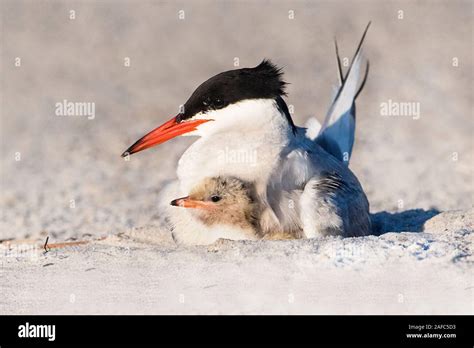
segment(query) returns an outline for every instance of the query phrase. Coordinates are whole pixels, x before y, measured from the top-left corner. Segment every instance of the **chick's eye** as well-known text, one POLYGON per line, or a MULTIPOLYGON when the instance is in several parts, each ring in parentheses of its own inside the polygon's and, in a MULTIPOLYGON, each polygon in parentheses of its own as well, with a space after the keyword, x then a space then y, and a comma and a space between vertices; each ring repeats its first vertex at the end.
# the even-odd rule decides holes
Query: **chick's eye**
POLYGON ((213 202, 217 202, 221 200, 221 197, 217 195, 213 195, 212 197, 211 195, 211 201, 213 202))

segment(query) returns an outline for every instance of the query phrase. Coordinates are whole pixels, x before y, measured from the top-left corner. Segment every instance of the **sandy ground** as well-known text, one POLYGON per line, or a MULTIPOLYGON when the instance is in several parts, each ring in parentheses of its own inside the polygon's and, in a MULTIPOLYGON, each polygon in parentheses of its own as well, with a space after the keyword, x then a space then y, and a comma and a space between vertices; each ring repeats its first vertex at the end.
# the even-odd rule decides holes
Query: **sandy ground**
POLYGON ((22 313, 65 314, 75 313, 152 314, 156 313, 241 314, 265 313, 270 314, 460 314, 472 313, 472 293, 474 285, 468 274, 472 272, 473 210, 468 213, 461 212, 443 213, 428 221, 424 233, 386 233, 379 237, 314 239, 299 241, 219 241, 209 246, 177 247, 167 233, 156 233, 156 227, 144 227, 88 245, 49 250, 46 254, 41 247, 21 249, 13 245, 0 249, 7 256, 2 266, 2 273, 7 275, 0 304, 8 314, 22 313))
POLYGON ((377 1, 311 2, 210 2, 54 1, 40 2, 3 0, 1 4, 1 114, 0 250, 1 254, 0 313, 339 313, 473 313, 472 249, 474 176, 473 172, 472 1, 426 2, 377 1), (374 236, 350 239, 328 239, 282 242, 225 242, 209 247, 176 247, 160 225, 156 209, 161 186, 175 176, 176 161, 192 139, 177 139, 124 161, 119 155, 134 140, 172 115, 200 82, 220 71, 231 69, 237 56, 241 66, 255 66, 265 57, 284 67, 289 85, 287 102, 294 107, 294 120, 302 125, 309 116, 324 117, 336 77, 332 41, 337 35, 343 57, 351 55, 367 21, 373 20, 364 51, 372 65, 366 88, 359 98, 356 140, 351 166, 367 192, 376 225, 374 236), (96 103, 95 118, 55 115, 55 104, 64 100, 96 103), (381 116, 381 104, 390 101, 420 103, 420 116, 381 116), (106 239, 81 246, 44 251, 33 247, 48 237, 53 241, 106 239), (130 57, 131 67, 124 66, 125 57, 130 57), (295 19, 288 19, 289 11, 294 11, 295 19), (184 9, 185 20, 177 18, 184 9))

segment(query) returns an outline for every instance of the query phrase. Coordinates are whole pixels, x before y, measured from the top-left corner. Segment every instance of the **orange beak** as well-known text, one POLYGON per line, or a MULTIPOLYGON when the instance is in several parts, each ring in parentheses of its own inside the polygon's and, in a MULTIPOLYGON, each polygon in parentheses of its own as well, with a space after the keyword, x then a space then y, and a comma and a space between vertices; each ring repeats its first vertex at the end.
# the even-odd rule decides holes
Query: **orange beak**
POLYGON ((203 209, 212 209, 213 207, 212 203, 203 201, 195 200, 190 199, 189 196, 184 197, 172 200, 170 204, 173 206, 188 208, 203 209))
POLYGON ((177 116, 176 116, 150 132, 138 140, 123 153, 122 157, 144 150, 153 146, 158 145, 183 134, 195 131, 199 125, 209 121, 204 119, 177 122, 177 116))

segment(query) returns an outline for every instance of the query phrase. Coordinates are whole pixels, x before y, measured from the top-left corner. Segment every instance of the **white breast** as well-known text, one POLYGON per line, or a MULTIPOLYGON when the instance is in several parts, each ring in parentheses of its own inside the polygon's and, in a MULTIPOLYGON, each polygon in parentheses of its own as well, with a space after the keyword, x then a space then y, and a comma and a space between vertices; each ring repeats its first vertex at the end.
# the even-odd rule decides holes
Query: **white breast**
MULTIPOLYGON (((177 174, 181 184, 180 186, 183 194, 189 191, 205 177, 212 177, 221 175, 238 177, 244 180, 260 183, 266 183, 273 170, 278 164, 280 152, 288 143, 289 125, 278 109, 274 100, 258 99, 256 100, 246 100, 218 111, 214 117, 214 121, 202 125, 196 133, 202 137, 191 145, 182 156, 178 165, 177 174)), ((205 116, 212 118, 212 113, 205 116)))

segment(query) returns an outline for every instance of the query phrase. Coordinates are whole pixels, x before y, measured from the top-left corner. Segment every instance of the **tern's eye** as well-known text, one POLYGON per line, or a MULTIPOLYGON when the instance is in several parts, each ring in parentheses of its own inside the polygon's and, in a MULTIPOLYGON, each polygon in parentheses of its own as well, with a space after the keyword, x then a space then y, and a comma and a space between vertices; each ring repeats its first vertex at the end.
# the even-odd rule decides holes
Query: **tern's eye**
POLYGON ((211 201, 213 202, 217 202, 221 200, 222 199, 221 197, 217 195, 213 195, 212 197, 211 195, 211 201))
POLYGON ((202 104, 205 108, 212 109, 219 109, 224 107, 225 105, 225 103, 223 99, 219 97, 207 97, 203 99, 202 104))
POLYGON ((223 100, 220 98, 216 98, 214 102, 214 105, 217 107, 222 107, 224 104, 223 100))

